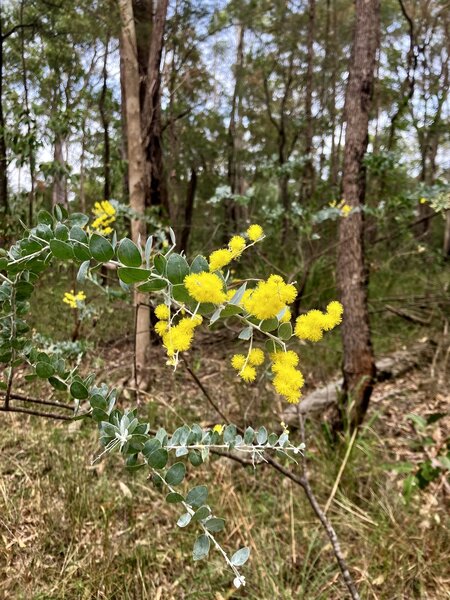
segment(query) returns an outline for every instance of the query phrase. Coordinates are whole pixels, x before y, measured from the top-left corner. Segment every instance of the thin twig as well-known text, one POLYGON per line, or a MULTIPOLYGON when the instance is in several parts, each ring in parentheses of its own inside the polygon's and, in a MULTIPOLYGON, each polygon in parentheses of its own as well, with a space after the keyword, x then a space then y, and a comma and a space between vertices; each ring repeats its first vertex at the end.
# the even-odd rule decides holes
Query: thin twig
POLYGON ((10 399, 15 400, 38 404, 46 405, 64 409, 73 412, 75 407, 65 404, 61 403, 55 401, 45 400, 35 398, 20 394, 16 393, 10 393, 10 399))
POLYGON ((43 413, 27 409, 18 408, 9 406, 8 408, 0 407, 0 412, 11 412, 22 413, 31 415, 36 416, 49 418, 53 419, 60 420, 72 421, 72 418, 64 415, 60 415, 53 413, 43 413))
POLYGON ((184 356, 182 356, 182 359, 185 364, 187 370, 208 401, 214 409, 228 425, 230 421, 226 415, 225 415, 212 398, 208 391, 195 373, 191 368, 189 364, 184 356))

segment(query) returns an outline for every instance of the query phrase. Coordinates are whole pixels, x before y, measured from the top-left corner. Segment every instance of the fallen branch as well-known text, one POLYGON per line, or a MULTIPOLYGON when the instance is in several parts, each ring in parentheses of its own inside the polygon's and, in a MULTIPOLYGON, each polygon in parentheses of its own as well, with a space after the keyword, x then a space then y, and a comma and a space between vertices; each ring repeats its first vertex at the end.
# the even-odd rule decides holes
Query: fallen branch
MULTIPOLYGON (((281 416, 281 420, 293 426, 298 427, 298 413, 303 414, 322 413, 331 406, 337 403, 339 395, 341 391, 343 382, 342 378, 336 378, 326 385, 319 388, 304 396, 299 406, 289 405, 284 411, 281 416)), ((412 349, 398 351, 389 356, 380 359, 376 361, 377 381, 384 381, 388 379, 394 379, 402 376, 409 371, 425 360, 429 354, 431 349, 435 344, 431 339, 412 349)))

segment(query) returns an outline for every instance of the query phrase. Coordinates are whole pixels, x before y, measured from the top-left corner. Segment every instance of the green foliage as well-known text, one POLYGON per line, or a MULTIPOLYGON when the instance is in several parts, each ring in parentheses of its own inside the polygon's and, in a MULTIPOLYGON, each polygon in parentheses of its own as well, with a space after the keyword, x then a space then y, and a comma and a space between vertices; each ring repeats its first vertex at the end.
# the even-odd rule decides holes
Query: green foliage
MULTIPOLYGON (((29 310, 29 300, 34 290, 34 284, 44 271, 51 268, 53 260, 79 263, 78 280, 83 281, 91 277, 91 272, 110 260, 117 266, 118 277, 125 284, 148 285, 153 292, 162 293, 174 303, 194 311, 201 310, 213 320, 233 316, 243 318, 237 304, 243 297, 245 284, 232 297, 229 306, 232 312, 212 318, 217 308, 208 302, 197 304, 184 287, 185 277, 190 273, 204 273, 208 265, 203 257, 196 257, 190 266, 184 256, 173 252, 175 240, 171 231, 172 246, 165 255, 151 252, 151 242, 145 249, 145 269, 140 267, 143 261, 140 249, 129 238, 109 241, 105 236, 82 229, 87 220, 80 214, 70 215, 57 205, 52 213, 40 211, 37 226, 32 228, 3 255, 0 267, 7 275, 0 274, 0 361, 9 366, 6 387, 11 383, 15 365, 26 365, 35 377, 45 380, 55 389, 68 392, 74 401, 76 419, 89 417, 98 425, 100 442, 104 449, 97 460, 106 453, 117 451, 121 453, 129 470, 148 468, 156 487, 166 492, 166 499, 169 504, 180 504, 184 510, 176 524, 183 529, 193 523, 203 531, 194 544, 193 556, 196 561, 207 556, 211 545, 219 549, 228 566, 233 571, 236 588, 244 585, 245 579, 238 570, 248 559, 249 549, 243 548, 229 558, 214 536, 225 528, 225 520, 215 515, 207 503, 208 491, 205 485, 194 486, 183 495, 175 489, 184 482, 189 464, 195 468, 208 460, 210 450, 218 447, 227 451, 237 450, 249 454, 254 462, 260 460, 265 451, 276 451, 289 458, 303 448, 291 445, 286 432, 280 438, 261 427, 256 433, 249 427, 242 437, 234 424, 204 430, 197 424, 181 426, 170 436, 163 428, 151 433, 149 424, 138 419, 136 410, 121 411, 116 406, 118 391, 105 384, 96 384, 94 374, 82 377, 77 367, 69 369, 60 351, 42 352, 34 347, 25 318, 29 310), (171 461, 171 455, 182 460, 171 461), (164 287, 154 284, 163 281, 164 287)), ((254 327, 267 334, 279 327, 279 319, 270 319, 270 323, 244 321, 246 325, 239 335, 239 339, 250 339, 254 327)), ((84 302, 84 295, 70 293, 68 303, 74 309, 84 302)), ((226 288, 226 281, 217 276, 217 281, 226 288)))

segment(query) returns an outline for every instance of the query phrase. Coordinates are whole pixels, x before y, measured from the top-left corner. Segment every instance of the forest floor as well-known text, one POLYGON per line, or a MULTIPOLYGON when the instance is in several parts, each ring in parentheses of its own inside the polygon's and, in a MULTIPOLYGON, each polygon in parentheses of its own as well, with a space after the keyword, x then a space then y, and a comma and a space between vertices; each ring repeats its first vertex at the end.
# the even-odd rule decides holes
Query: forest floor
MULTIPOLYGON (((121 458, 115 454, 92 466, 92 460, 99 452, 97 432, 91 422, 60 423, 17 414, 3 414, 0 442, 0 598, 21 600, 105 599, 162 600, 247 598, 257 600, 283 599, 330 600, 347 597, 331 549, 300 488, 265 466, 243 468, 227 459, 218 459, 189 473, 188 482, 209 484, 211 505, 228 523, 220 541, 231 552, 246 543, 253 551, 245 570, 248 586, 235 592, 231 576, 217 553, 210 562, 193 562, 190 555, 196 532, 175 527, 179 510, 167 504, 142 471, 132 474, 124 470, 121 458)), ((356 439, 329 511, 362 598, 378 600, 450 599, 450 542, 447 504, 449 485, 441 474, 425 490, 412 490, 409 500, 402 494, 408 469, 442 453, 450 433, 448 410, 450 395, 448 339, 444 340, 426 363, 398 379, 378 384, 375 390, 366 423, 356 439)), ((225 412, 241 422, 279 426, 282 409, 262 380, 256 387, 246 387, 236 380, 226 365, 231 346, 227 331, 214 335, 214 344, 201 340, 202 356, 196 347, 190 354, 190 366, 225 412)), ((181 367, 173 376, 159 347, 154 347, 149 365, 149 390, 140 407, 140 416, 147 416, 152 425, 173 426, 202 414, 201 425, 213 424, 218 420, 193 378, 181 367)), ((307 421, 307 463, 311 482, 321 505, 325 506, 349 443, 349 436, 344 435, 340 446, 330 445, 323 422, 307 421)), ((86 367, 115 380, 123 389, 124 404, 134 404, 132 386, 128 379, 132 360, 132 347, 123 343, 103 346, 100 353, 86 355, 86 367)), ((320 371, 305 373, 314 384, 321 380, 320 371)), ((28 389, 19 374, 17 387, 28 389)))

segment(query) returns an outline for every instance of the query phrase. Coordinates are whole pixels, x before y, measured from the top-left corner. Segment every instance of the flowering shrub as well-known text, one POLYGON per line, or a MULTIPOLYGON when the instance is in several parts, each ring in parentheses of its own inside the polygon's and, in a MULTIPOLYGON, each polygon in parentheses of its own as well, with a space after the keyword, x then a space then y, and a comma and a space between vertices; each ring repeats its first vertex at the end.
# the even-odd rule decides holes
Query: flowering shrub
MULTIPOLYGON (((291 444, 286 428, 280 436, 261 427, 255 432, 250 426, 242 433, 232 424, 204 429, 197 424, 183 425, 170 435, 162 427, 154 433, 148 423, 140 421, 135 410, 120 411, 116 406, 117 391, 104 383, 96 383, 94 374, 83 376, 77 368, 69 369, 61 356, 35 347, 25 318, 36 281, 53 261, 79 262, 78 283, 82 283, 107 262, 116 267, 121 286, 127 290, 132 286, 155 299, 156 331, 162 340, 170 365, 177 367, 181 353, 190 349, 197 327, 220 320, 233 319, 241 326, 237 339, 247 344, 247 352, 233 355, 230 364, 244 382, 253 382, 267 359, 271 367, 265 371, 271 379, 276 392, 292 403, 299 402, 304 379, 299 369, 299 355, 287 344, 293 339, 316 341, 341 322, 342 306, 337 302, 331 302, 325 312, 314 310, 299 317, 293 327, 289 308, 297 294, 295 286, 275 274, 249 288, 246 281, 237 287, 224 268, 265 237, 260 225, 251 225, 244 234, 232 237, 227 247, 215 251, 207 258, 198 255, 189 263, 185 256, 175 252, 175 238, 170 229, 171 246, 163 253, 153 248, 153 238, 149 237, 143 249, 129 239, 108 238, 116 211, 108 201, 95 204, 95 221, 88 227, 89 218, 81 213, 68 214, 62 207, 56 205, 52 215, 46 211, 39 212, 37 225, 7 251, 2 250, 0 258, 0 362, 6 365, 6 380, 2 382, 7 410, 16 365, 24 365, 29 371, 28 379, 38 378, 47 380, 50 386, 73 397, 75 418, 90 417, 98 424, 102 455, 116 450, 122 453, 129 469, 148 468, 156 486, 165 490, 167 502, 180 505, 184 511, 176 522, 180 528, 195 523, 201 530, 193 549, 194 560, 206 558, 211 546, 217 548, 234 574, 234 582, 237 588, 246 582, 239 570, 249 556, 249 548, 239 549, 230 559, 215 537, 225 523, 207 503, 208 490, 202 485, 194 487, 184 494, 176 489, 184 480, 187 464, 196 467, 207 460, 210 451, 224 450, 249 455, 254 463, 264 460, 264 453, 273 452, 291 459, 304 447, 291 444), (171 456, 188 459, 170 461, 171 456)), ((72 291, 64 295, 63 301, 74 309, 84 303, 85 293, 72 291)))

